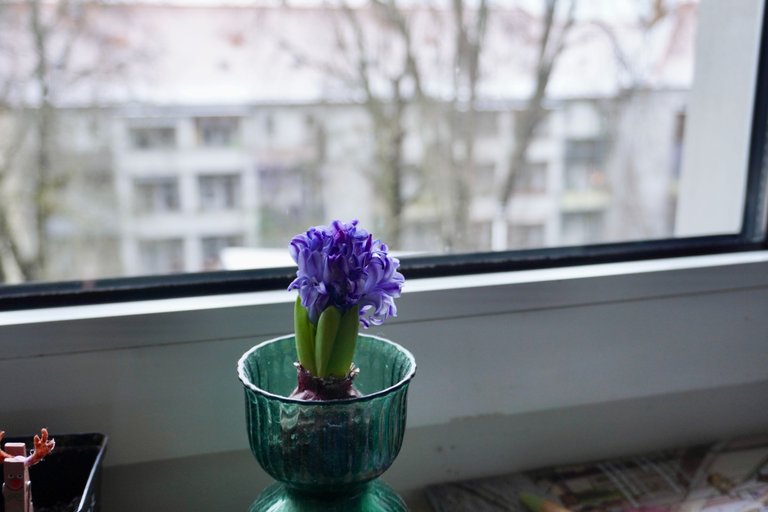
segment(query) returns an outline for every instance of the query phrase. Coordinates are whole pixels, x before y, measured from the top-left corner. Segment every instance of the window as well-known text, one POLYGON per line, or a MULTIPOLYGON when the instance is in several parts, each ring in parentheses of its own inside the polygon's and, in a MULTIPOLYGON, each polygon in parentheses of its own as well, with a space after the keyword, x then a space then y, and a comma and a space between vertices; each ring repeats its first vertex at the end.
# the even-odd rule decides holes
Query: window
POLYGON ((565 213, 562 218, 562 237, 567 241, 572 240, 574 245, 582 241, 586 241, 589 243, 597 243, 601 241, 604 223, 604 213, 600 211, 583 211, 577 212, 565 213))
POLYGON ((239 142, 239 119, 231 117, 206 117, 195 119, 195 124, 197 135, 198 145, 205 147, 229 147, 236 146, 239 142))
POLYGON ((302 166, 285 166, 277 164, 261 166, 257 171, 258 179, 258 193, 260 208, 260 220, 259 235, 265 247, 285 247, 285 232, 299 232, 313 224, 311 219, 323 216, 322 198, 317 194, 315 185, 319 179, 319 170, 312 165, 302 166))
POLYGON ((183 240, 177 239, 167 239, 165 240, 144 240, 139 242, 140 259, 142 267, 142 273, 150 274, 157 274, 176 273, 184 271, 184 245, 183 240))
MULTIPOLYGON (((462 3, 462 18, 471 30, 457 31, 454 3, 396 2, 393 8, 408 21, 405 35, 378 10, 332 2, 305 9, 291 6, 178 5, 134 2, 94 5, 82 21, 66 9, 52 10, 50 44, 72 45, 77 62, 50 62, 51 75, 43 79, 51 94, 39 116, 27 116, 36 108, 27 91, 42 90, 26 70, 35 64, 26 50, 35 38, 26 25, 0 18, 0 91, 1 160, 14 178, 4 180, 0 214, 14 224, 0 244, 0 276, 8 283, 39 282, 51 275, 33 264, 76 244, 47 245, 46 230, 82 239, 82 210, 92 203, 116 205, 101 236, 112 246, 135 247, 136 239, 184 241, 183 270, 199 270, 202 237, 215 235, 208 227, 230 216, 221 211, 241 211, 242 222, 222 226, 217 238, 235 233, 254 248, 283 247, 293 232, 336 218, 358 218, 397 251, 411 254, 412 276, 516 268, 537 262, 583 262, 596 253, 628 258, 670 251, 736 250, 764 240, 761 165, 764 124, 763 6, 689 0, 661 2, 578 2, 574 11, 561 8, 565 3, 531 0, 504 7, 490 3, 462 3), (78 173, 97 156, 109 176, 94 193, 86 193, 78 173), (247 14, 276 28, 232 39, 247 14), (196 37, 207 52, 192 52, 186 39, 175 36, 191 25, 202 27, 196 37), (108 41, 81 36, 97 26, 119 27, 108 41), (459 33, 470 39, 459 56, 451 43, 459 33), (540 62, 542 42, 554 51, 540 62), (722 38, 724 22, 735 37, 722 38), (29 233, 39 234, 39 243, 29 243, 29 233), (194 220, 176 214, 189 208, 194 220), (4 54, 20 59, 16 67, 4 54), (53 198, 42 208, 40 197, 53 198)), ((136 250, 124 249, 100 278, 135 276, 136 250)), ((61 279, 76 282, 94 268, 75 253, 60 256, 71 273, 61 279)), ((18 3, 20 14, 33 7, 18 3)))
POLYGON ((136 179, 134 188, 136 201, 136 210, 137 214, 156 214, 168 212, 176 212, 180 210, 180 199, 178 182, 177 178, 171 177, 161 177, 159 178, 140 178, 136 179))
POLYGON ((473 170, 472 181, 475 196, 479 198, 486 197, 492 198, 494 193, 497 189, 496 180, 496 163, 482 163, 477 165, 473 170))
POLYGON ((529 193, 539 194, 547 192, 547 178, 548 166, 546 162, 529 162, 523 167, 515 177, 515 191, 521 193, 529 193))
POLYGON ((565 145, 566 189, 571 190, 589 190, 603 188, 605 184, 605 175, 603 170, 606 158, 606 146, 604 142, 598 139, 588 139, 584 140, 568 140, 565 145))
POLYGON ((241 202, 240 178, 240 174, 226 174, 224 175, 203 175, 198 177, 200 208, 204 211, 229 210, 235 209, 239 207, 241 202))
POLYGON ((239 235, 230 235, 228 236, 217 236, 205 237, 201 240, 202 258, 202 268, 209 271, 214 270, 222 270, 222 250, 232 247, 239 247, 243 245, 243 237, 239 235))
POLYGON ((271 113, 267 113, 263 118, 264 130, 265 133, 268 138, 272 139, 275 135, 276 128, 275 127, 275 117, 271 113))
POLYGON ((130 143, 132 148, 136 150, 156 150, 171 149, 175 147, 176 143, 176 130, 172 127, 134 127, 129 129, 130 143))
MULTIPOLYGON (((509 229, 509 242, 512 247, 521 249, 541 247, 545 245, 545 226, 540 224, 513 224, 509 229)), ((570 229, 567 231, 571 232, 574 230, 570 229)))

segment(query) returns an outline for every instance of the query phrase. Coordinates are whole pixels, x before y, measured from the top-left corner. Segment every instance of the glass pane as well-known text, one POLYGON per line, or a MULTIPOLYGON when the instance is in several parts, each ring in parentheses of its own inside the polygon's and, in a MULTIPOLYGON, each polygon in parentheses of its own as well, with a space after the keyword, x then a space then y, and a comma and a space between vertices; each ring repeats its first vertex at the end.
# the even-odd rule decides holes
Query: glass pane
POLYGON ((176 272, 180 272, 184 270, 183 259, 183 241, 178 239, 168 239, 166 240, 142 240, 139 242, 140 256, 142 265, 148 274, 159 274, 176 272))
POLYGON ((179 197, 178 179, 174 177, 168 177, 166 178, 136 178, 135 181, 136 214, 160 214, 166 212, 178 211, 180 206, 179 197))
POLYGON ((240 198, 241 190, 240 181, 241 177, 240 174, 227 174, 223 175, 202 175, 198 177, 200 196, 199 198, 201 210, 229 210, 238 208, 240 205, 240 198))
POLYGON ((232 2, 201 0, 99 2, 18 0, 0 3, 0 282, 11 283, 290 265, 286 246, 291 236, 313 225, 356 218, 400 254, 436 254, 540 248, 739 232, 741 228, 762 2, 705 0, 439 0, 232 2))
POLYGON ((238 143, 240 118, 235 117, 204 117, 195 119, 198 144, 205 147, 224 147, 236 145, 238 143))

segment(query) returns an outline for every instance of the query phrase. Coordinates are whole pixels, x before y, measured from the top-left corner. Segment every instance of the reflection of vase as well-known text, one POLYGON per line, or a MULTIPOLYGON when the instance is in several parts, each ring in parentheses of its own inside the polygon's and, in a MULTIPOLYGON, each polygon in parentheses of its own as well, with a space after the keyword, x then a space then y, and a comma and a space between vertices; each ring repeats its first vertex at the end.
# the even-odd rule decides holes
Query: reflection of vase
POLYGON ((407 390, 416 368, 413 356, 399 345, 378 337, 363 335, 358 336, 355 363, 361 370, 354 384, 364 396, 357 398, 329 401, 304 401, 287 398, 296 385, 296 371, 293 364, 296 359, 295 342, 292 335, 264 342, 244 354, 238 363, 238 375, 245 388, 247 426, 251 450, 265 471, 280 482, 266 489, 253 504, 250 511, 294 511, 311 512, 315 510, 364 511, 398 511, 407 510, 401 499, 387 486, 376 479, 392 464, 400 449, 405 428, 407 390))

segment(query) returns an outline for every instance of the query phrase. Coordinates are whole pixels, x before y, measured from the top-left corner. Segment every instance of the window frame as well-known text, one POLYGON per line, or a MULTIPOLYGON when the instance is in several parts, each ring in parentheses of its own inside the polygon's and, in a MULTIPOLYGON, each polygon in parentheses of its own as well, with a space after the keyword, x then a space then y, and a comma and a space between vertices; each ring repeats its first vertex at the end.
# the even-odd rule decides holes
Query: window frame
MULTIPOLYGON (((745 198, 741 230, 738 234, 662 239, 536 249, 404 257, 401 261, 401 270, 407 279, 442 277, 635 261, 754 251, 768 249, 766 193, 768 173, 765 167, 768 136, 768 9, 764 4, 758 53, 757 76, 752 114, 745 198)), ((0 311, 111 303, 276 290, 285 289, 295 276, 293 267, 158 275, 7 285, 0 285, 0 311)))

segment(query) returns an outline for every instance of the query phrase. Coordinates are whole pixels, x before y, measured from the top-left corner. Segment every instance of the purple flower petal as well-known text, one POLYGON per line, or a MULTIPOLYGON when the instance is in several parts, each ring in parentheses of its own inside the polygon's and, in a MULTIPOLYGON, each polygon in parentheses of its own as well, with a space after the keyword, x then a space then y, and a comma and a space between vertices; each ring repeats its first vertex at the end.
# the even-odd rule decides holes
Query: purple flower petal
POLYGON ((289 249, 291 256, 298 265, 297 278, 289 285, 289 290, 298 289, 302 305, 307 308, 311 321, 315 323, 324 309, 330 305, 334 305, 344 312, 356 305, 360 304, 360 322, 365 328, 371 324, 380 325, 387 317, 396 316, 395 298, 399 297, 404 279, 398 271, 399 261, 387 254, 389 248, 359 226, 356 219, 347 224, 335 219, 329 226, 318 226, 310 228, 306 233, 295 236, 290 242, 289 249))

